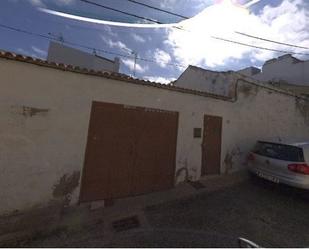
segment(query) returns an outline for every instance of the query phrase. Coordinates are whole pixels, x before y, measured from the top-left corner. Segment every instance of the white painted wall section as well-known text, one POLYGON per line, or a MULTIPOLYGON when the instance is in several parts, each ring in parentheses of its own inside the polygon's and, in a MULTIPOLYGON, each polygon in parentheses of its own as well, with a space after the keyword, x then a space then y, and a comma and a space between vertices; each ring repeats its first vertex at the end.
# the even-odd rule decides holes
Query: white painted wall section
POLYGON ((235 82, 240 77, 233 74, 235 73, 231 71, 229 72, 216 72, 204 69, 190 65, 174 83, 175 86, 211 93, 216 94, 223 96, 230 96, 234 95, 233 90, 234 92, 235 84, 231 84, 231 82, 235 82))
POLYGON ((238 72, 249 76, 254 79, 266 82, 272 81, 273 82, 283 82, 291 84, 300 85, 309 85, 309 61, 303 61, 296 58, 288 54, 277 58, 275 58, 265 62, 260 73, 251 73, 245 69, 238 71, 238 72))
MULTIPOLYGON (((64 175, 70 176, 82 172, 87 138, 89 120, 92 101, 98 101, 154 108, 179 112, 179 120, 176 161, 176 175, 179 170, 185 166, 188 170, 190 180, 200 179, 202 152, 201 148, 202 138, 193 138, 193 128, 203 128, 203 118, 205 114, 223 117, 221 160, 221 173, 229 173, 243 168, 248 151, 252 148, 257 140, 288 141, 300 141, 309 140, 308 118, 309 106, 307 102, 297 101, 294 97, 271 90, 243 82, 239 82, 237 98, 233 101, 228 101, 169 90, 156 87, 134 84, 117 80, 71 72, 5 59, 0 59, 0 173, 0 214, 27 209, 42 205, 46 205, 57 198, 54 193, 54 189, 64 175)), ((72 192, 70 205, 78 202, 80 184, 72 192)), ((177 183, 184 180, 184 175, 174 178, 177 183)), ((187 78, 193 83, 194 78, 187 78)))
POLYGON ((78 66, 84 68, 91 69, 97 71, 106 71, 119 72, 120 62, 119 58, 115 58, 115 60, 110 60, 97 55, 88 53, 74 48, 72 48, 56 42, 50 42, 47 59, 49 62, 53 62, 62 63, 68 65, 78 66))

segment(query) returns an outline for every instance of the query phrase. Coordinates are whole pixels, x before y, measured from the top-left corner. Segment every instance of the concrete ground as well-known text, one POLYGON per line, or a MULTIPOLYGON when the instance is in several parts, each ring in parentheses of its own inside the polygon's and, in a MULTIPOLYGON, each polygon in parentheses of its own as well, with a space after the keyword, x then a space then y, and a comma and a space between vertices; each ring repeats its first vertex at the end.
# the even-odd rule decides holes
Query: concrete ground
POLYGON ((29 240, 20 242, 19 246, 34 247, 237 247, 237 237, 245 237, 264 247, 309 247, 309 238, 307 234, 309 230, 309 193, 282 186, 274 185, 260 180, 250 179, 243 173, 238 173, 233 175, 208 177, 200 181, 203 185, 182 184, 169 191, 114 201, 114 206, 93 210, 93 221, 80 225, 79 229, 73 230, 60 229, 47 236, 38 236, 29 240), (117 227, 115 221, 132 216, 137 217, 138 223, 130 223, 117 227))

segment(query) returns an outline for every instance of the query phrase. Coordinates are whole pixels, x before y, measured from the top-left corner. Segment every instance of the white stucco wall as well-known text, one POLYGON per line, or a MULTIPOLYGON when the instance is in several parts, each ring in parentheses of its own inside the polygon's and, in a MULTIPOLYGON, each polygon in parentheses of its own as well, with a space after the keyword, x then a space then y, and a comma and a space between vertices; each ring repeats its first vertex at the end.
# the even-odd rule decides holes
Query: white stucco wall
POLYGON ((77 49, 73 48, 54 42, 50 42, 47 59, 49 62, 53 62, 62 63, 67 65, 71 65, 78 66, 82 68, 92 69, 96 71, 106 71, 119 72, 120 62, 118 58, 115 58, 115 61, 110 60, 97 56, 93 54, 87 53, 77 49))
MULTIPOLYGON (((190 178, 195 181, 200 177, 201 167, 201 148, 202 138, 193 138, 193 128, 202 128, 204 114, 214 115, 223 117, 221 164, 221 173, 228 173, 242 168, 248 151, 254 144, 256 140, 293 141, 309 140, 309 131, 307 121, 301 113, 308 109, 308 105, 299 109, 294 98, 265 89, 254 87, 245 83, 239 83, 238 100, 234 103, 217 99, 147 86, 132 84, 121 81, 59 70, 10 60, 0 59, 0 182, 0 214, 46 204, 54 199, 53 192, 54 187, 65 174, 71 175, 74 171, 82 172, 92 100, 99 101, 155 108, 179 112, 179 121, 176 162, 176 175, 178 170, 184 167, 188 168, 190 178)), ((75 204, 78 200, 79 186, 73 192, 71 204, 75 204)), ((179 182, 185 177, 182 175, 174 181, 179 182)))
MULTIPOLYGON (((303 85, 309 85, 309 61, 300 61, 296 59, 289 55, 285 55, 268 61, 264 64, 260 73, 252 75, 244 73, 254 79, 267 82, 270 81, 278 82, 282 81, 290 84, 303 85)), ((241 69, 238 73, 243 73, 241 69)))
POLYGON ((235 82, 240 77, 231 72, 216 72, 200 68, 193 66, 189 66, 182 74, 174 83, 175 86, 181 87, 207 92, 224 96, 231 96, 233 95, 235 85, 229 82, 235 82))

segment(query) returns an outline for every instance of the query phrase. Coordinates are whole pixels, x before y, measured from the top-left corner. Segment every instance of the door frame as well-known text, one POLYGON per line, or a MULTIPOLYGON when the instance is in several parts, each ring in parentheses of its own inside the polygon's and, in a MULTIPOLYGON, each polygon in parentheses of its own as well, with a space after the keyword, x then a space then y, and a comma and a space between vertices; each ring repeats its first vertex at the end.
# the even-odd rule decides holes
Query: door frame
POLYGON ((201 176, 208 175, 222 174, 221 173, 221 164, 222 158, 221 160, 222 152, 222 137, 223 119, 221 116, 217 116, 213 115, 205 114, 203 118, 203 134, 201 148, 201 176), (218 164, 214 172, 212 173, 207 173, 207 164, 205 158, 205 157, 207 153, 207 149, 206 145, 209 145, 206 140, 207 140, 206 128, 207 126, 207 118, 212 118, 213 120, 217 120, 218 123, 219 121, 220 131, 220 136, 218 140, 220 140, 219 143, 220 144, 219 149, 219 153, 218 160, 216 164, 218 164))
MULTIPOLYGON (((176 116, 176 121, 177 119, 175 130, 175 141, 172 143, 175 144, 175 148, 173 151, 172 159, 173 161, 173 177, 170 181, 170 187, 168 188, 173 188, 175 185, 176 166, 177 162, 176 160, 177 156, 178 137, 179 121, 179 112, 175 111, 164 110, 156 108, 152 108, 137 106, 114 103, 109 102, 97 101, 92 101, 91 106, 90 114, 88 123, 87 136, 86 146, 84 156, 82 172, 80 179, 80 187, 79 192, 78 203, 82 203, 90 201, 85 201, 80 197, 82 197, 81 193, 82 193, 83 186, 85 183, 84 174, 86 170, 86 166, 88 159, 89 146, 91 135, 92 124, 94 116, 95 108, 97 106, 107 105, 111 105, 118 106, 122 108, 131 108, 142 111, 153 112, 151 111, 157 112, 170 113, 176 116)), ((97 200, 92 200, 95 201, 97 200)))

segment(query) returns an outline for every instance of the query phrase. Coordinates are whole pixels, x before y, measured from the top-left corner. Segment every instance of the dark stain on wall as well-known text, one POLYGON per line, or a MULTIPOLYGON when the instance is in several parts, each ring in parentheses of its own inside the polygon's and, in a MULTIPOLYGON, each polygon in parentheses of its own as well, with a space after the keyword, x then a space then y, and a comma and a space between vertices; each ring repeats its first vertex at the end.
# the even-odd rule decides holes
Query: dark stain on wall
POLYGON ((309 100, 299 99, 301 98, 296 98, 295 100, 295 104, 296 108, 301 115, 303 117, 306 124, 309 125, 309 100))
POLYGON ((227 174, 229 171, 230 170, 233 168, 233 155, 231 153, 227 152, 224 160, 225 168, 225 173, 227 174))
POLYGON ((187 167, 183 167, 179 169, 178 169, 176 173, 176 181, 181 175, 183 171, 185 175, 185 180, 184 180, 185 182, 189 181, 189 172, 187 167))
POLYGON ((233 168, 234 162, 234 158, 239 156, 243 153, 241 152, 239 147, 237 147, 233 149, 229 152, 230 151, 227 151, 224 161, 225 169, 225 173, 228 174, 230 170, 234 169, 233 168))
POLYGON ((242 93, 244 96, 245 97, 249 97, 250 95, 255 96, 257 95, 258 91, 258 87, 253 85, 243 84, 241 84, 238 88, 238 92, 242 93))
POLYGON ((22 106, 22 115, 26 117, 32 117, 36 115, 44 115, 48 113, 49 111, 49 109, 45 109, 32 107, 22 106))
POLYGON ((78 171, 74 171, 71 175, 65 174, 60 178, 59 182, 54 185, 53 194, 54 197, 56 198, 60 198, 63 200, 64 204, 64 206, 68 206, 69 204, 71 199, 71 195, 76 187, 78 187, 79 183, 80 176, 80 172, 78 171))

